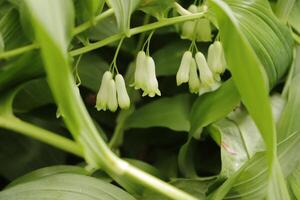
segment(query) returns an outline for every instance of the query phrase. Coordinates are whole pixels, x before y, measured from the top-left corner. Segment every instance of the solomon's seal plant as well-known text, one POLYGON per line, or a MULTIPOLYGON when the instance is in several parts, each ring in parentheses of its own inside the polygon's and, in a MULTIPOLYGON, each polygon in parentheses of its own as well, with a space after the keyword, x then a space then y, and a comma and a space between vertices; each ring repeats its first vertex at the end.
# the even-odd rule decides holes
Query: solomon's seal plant
POLYGON ((162 200, 166 199, 181 200, 261 199, 276 200, 300 199, 300 155, 299 113, 300 105, 300 0, 85 0, 1 0, 0 5, 0 116, 0 200, 44 200, 48 199, 67 200, 162 200))

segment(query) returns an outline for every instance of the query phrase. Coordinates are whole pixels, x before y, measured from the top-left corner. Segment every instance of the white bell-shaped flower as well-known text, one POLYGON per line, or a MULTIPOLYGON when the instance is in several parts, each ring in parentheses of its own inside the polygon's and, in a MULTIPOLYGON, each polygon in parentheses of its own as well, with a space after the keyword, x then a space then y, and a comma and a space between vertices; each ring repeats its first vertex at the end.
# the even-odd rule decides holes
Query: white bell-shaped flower
POLYGON ((210 45, 210 46, 208 50, 208 57, 207 59, 208 65, 213 72, 218 74, 222 74, 225 70, 226 68, 226 64, 223 47, 221 43, 218 41, 217 41, 210 45))
POLYGON ((115 82, 112 78, 111 81, 110 79, 108 85, 107 89, 108 87, 108 91, 107 106, 108 108, 111 112, 115 112, 116 111, 118 107, 117 94, 115 82))
POLYGON ((183 55, 182 60, 181 58, 181 63, 176 75, 177 86, 181 85, 183 83, 187 83, 189 80, 189 75, 191 62, 193 58, 192 57, 192 53, 190 51, 186 51, 183 55))
POLYGON ((200 52, 197 52, 195 56, 196 62, 199 70, 200 76, 200 80, 204 87, 208 87, 212 89, 210 90, 214 90, 218 88, 219 87, 219 83, 214 79, 214 75, 209 68, 204 55, 200 52))
POLYGON ((194 58, 193 57, 190 63, 189 79, 188 83, 189 85, 189 89, 191 93, 198 93, 200 88, 200 82, 197 70, 197 66, 194 58))
POLYGON ((197 13, 199 11, 197 6, 193 4, 189 6, 188 11, 190 11, 192 13, 197 13))
POLYGON ((103 76, 102 78, 101 85, 99 91, 97 95, 96 102, 96 108, 99 112, 99 110, 104 110, 104 112, 107 108, 108 99, 109 85, 110 80, 112 80, 112 73, 110 71, 106 71, 103 76))
POLYGON ((119 106, 122 109, 128 109, 130 106, 130 99, 128 95, 124 79, 122 75, 121 74, 117 74, 115 78, 116 89, 117 93, 117 98, 119 106))
POLYGON ((139 51, 137 55, 136 62, 136 67, 134 77, 134 83, 131 85, 136 89, 142 89, 146 87, 146 81, 147 77, 145 72, 146 70, 146 55, 144 51, 139 51))
POLYGON ((153 97, 156 95, 162 96, 161 95, 161 93, 158 87, 158 82, 156 77, 155 68, 155 63, 152 57, 148 56, 146 58, 146 71, 143 73, 146 73, 147 78, 146 87, 141 89, 145 90, 144 91, 143 96, 149 95, 147 96, 152 97, 153 97))

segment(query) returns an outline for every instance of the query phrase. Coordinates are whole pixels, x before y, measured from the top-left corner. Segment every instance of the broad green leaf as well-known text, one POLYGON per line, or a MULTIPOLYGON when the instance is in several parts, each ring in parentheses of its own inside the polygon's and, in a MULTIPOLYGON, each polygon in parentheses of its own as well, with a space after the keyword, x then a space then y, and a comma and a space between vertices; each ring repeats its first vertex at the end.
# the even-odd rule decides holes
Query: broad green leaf
POLYGON ((289 17, 288 22, 297 32, 299 35, 300 33, 300 19, 299 21, 300 15, 300 1, 298 0, 296 0, 293 8, 291 12, 289 17))
POLYGON ((65 160, 65 153, 36 140, 4 130, 1 130, 0 135, 0 172, 1 176, 7 178, 8 180, 12 180, 33 170, 51 165, 62 164, 65 160))
POLYGON ((140 0, 125 0, 127 1, 121 0, 107 0, 114 10, 114 11, 118 25, 120 31, 126 33, 124 34, 128 34, 128 30, 130 29, 130 23, 131 15, 135 9, 136 9, 140 2, 140 0))
MULTIPOLYGON (((227 3, 219 0, 211 0, 209 5, 214 12, 217 18, 220 31, 220 38, 223 43, 226 60, 236 86, 241 96, 242 101, 255 122, 265 142, 269 160, 267 163, 269 167, 270 179, 268 183, 268 189, 266 194, 268 198, 281 199, 289 199, 288 193, 279 167, 277 163, 277 159, 275 154, 276 150, 276 133, 275 124, 272 115, 270 103, 268 98, 269 88, 267 75, 269 75, 269 80, 273 79, 269 71, 264 71, 263 67, 264 63, 259 60, 257 48, 251 47, 251 41, 255 41, 255 38, 261 38, 260 40, 268 38, 272 38, 271 32, 275 38, 279 46, 288 47, 287 44, 280 41, 281 32, 275 33, 272 29, 280 29, 279 25, 275 26, 267 24, 271 22, 276 23, 275 19, 272 14, 271 9, 267 1, 255 1, 251 4, 240 2, 242 1, 228 0, 227 3), (253 18, 260 20, 261 24, 253 23, 253 18), (259 32, 260 34, 253 38, 254 32, 259 32), (263 12, 266 12, 270 15, 259 15, 263 12), (274 190, 278 191, 276 194, 271 192, 274 190), (267 29, 268 35, 264 35, 267 29), (248 17, 250 13, 251 18, 248 17)), ((273 72, 275 69, 275 80, 278 80, 280 72, 276 65, 272 67, 273 72)), ((279 56, 288 58, 287 54, 279 56)), ((262 43, 265 48, 267 47, 266 43, 262 43)), ((265 66, 265 69, 268 70, 270 66, 265 66)), ((270 82, 271 87, 274 83, 270 82)), ((272 41, 271 44, 274 45, 274 41, 272 41)), ((286 62, 291 60, 287 58, 286 62)), ((280 53, 278 50, 275 54, 280 53)), ((268 51, 267 54, 272 55, 268 51)))
POLYGON ((45 79, 43 78, 41 79, 36 79, 25 83, 20 86, 17 93, 14 98, 13 107, 14 111, 19 113, 22 112, 27 112, 36 108, 46 105, 50 103, 54 103, 53 97, 52 96, 48 85, 45 79))
POLYGON ((185 176, 190 177, 196 177, 198 176, 196 172, 192 158, 193 150, 191 143, 192 138, 195 137, 199 138, 201 134, 203 128, 216 121, 221 119, 231 112, 235 107, 237 107, 240 101, 240 98, 234 85, 232 80, 229 80, 222 84, 222 85, 219 89, 215 91, 201 96, 194 102, 190 116, 191 127, 187 141, 181 148, 179 153, 178 162, 180 170, 185 176))
MULTIPOLYGON (((223 183, 223 184, 216 192, 211 195, 209 199, 213 200, 218 199, 243 199, 247 200, 258 199, 264 199, 267 189, 268 180, 267 178, 268 174, 267 163, 267 157, 265 152, 260 152, 254 156, 237 172, 223 183)), ((283 142, 279 144, 278 149, 278 156, 281 167, 282 168, 284 177, 289 176, 296 166, 300 159, 298 155, 299 149, 300 134, 297 132, 292 135, 283 142)), ((274 196, 270 199, 277 199, 274 196)), ((273 191, 274 195, 278 191, 273 191)))
POLYGON ((171 43, 161 48, 153 54, 153 57, 156 63, 156 72, 157 76, 166 76, 175 75, 178 70, 183 53, 189 48, 189 42, 181 40, 179 40, 171 43), (173 55, 171 56, 168 55, 173 55))
POLYGON ((99 56, 91 54, 87 54, 83 55, 79 63, 78 68, 78 74, 80 78, 81 82, 81 85, 91 90, 96 93, 99 90, 102 77, 102 76, 106 70, 107 71, 109 68, 108 64, 99 56))
POLYGON ((27 41, 23 33, 19 18, 20 17, 16 9, 9 7, 10 8, 6 9, 3 15, 0 19, 0 32, 2 36, 3 42, 5 46, 5 51, 10 50, 21 46, 27 43, 27 41))
POLYGON ((289 17, 289 15, 296 1, 297 0, 279 0, 276 2, 275 11, 275 12, 278 18, 284 23, 286 23, 289 17))
MULTIPOLYGON (((230 72, 231 71, 233 80, 241 96, 243 102, 256 123, 262 134, 269 151, 273 151, 274 143, 275 129, 273 119, 271 113, 271 108, 270 103, 268 100, 268 94, 267 77, 259 60, 243 32, 241 28, 244 25, 239 20, 232 9, 225 2, 217 0, 210 2, 211 9, 215 12, 218 21, 221 41, 223 42, 225 55, 230 72)), ((236 5, 237 9, 245 4, 240 3, 236 5)), ((254 3, 249 6, 255 5, 254 3)))
POLYGON ((297 167, 293 172, 288 178, 288 182, 294 195, 297 198, 295 199, 299 199, 300 197, 300 165, 299 163, 297 167))
POLYGON ((0 192, 0 199, 23 200, 44 200, 48 199, 65 200, 131 200, 135 199, 130 195, 116 186, 94 178, 81 175, 71 174, 56 174, 58 175, 47 176, 43 178, 33 181, 17 185, 0 192))
POLYGON ((201 132, 201 129, 206 126, 213 122, 218 120, 224 117, 232 111, 240 102, 240 98, 235 86, 231 79, 222 84, 220 88, 214 92, 209 93, 199 97, 194 103, 192 109, 191 116, 190 114, 191 126, 190 133, 193 135, 201 132))
POLYGON ((0 53, 2 53, 3 52, 5 47, 3 39, 1 32, 0 33, 0 53))
POLYGON ((30 52, 32 53, 25 54, 16 59, 7 62, 2 65, 0 69, 0 90, 4 90, 4 89, 12 87, 19 83, 29 80, 35 77, 37 77, 43 74, 44 73, 41 60, 37 52, 30 52))
POLYGON ((297 131, 300 131, 300 126, 299 122, 300 118, 300 114, 298 110, 300 109, 300 91, 299 87, 300 83, 300 75, 297 75, 291 82, 289 88, 289 92, 287 102, 282 114, 280 121, 278 125, 278 140, 281 141, 285 140, 290 135, 297 131))
POLYGON ((176 131, 186 131, 190 130, 189 115, 191 104, 191 95, 177 95, 179 96, 161 98, 157 100, 143 106, 135 110, 133 114, 127 119, 126 124, 126 128, 138 128, 159 127, 166 127, 176 131))
POLYGON ((105 1, 106 0, 76 0, 75 3, 76 13, 76 17, 79 21, 79 23, 85 22, 85 21, 89 20, 93 21, 93 19, 95 16, 100 14, 103 8, 105 1))
POLYGON ((142 0, 139 6, 139 10, 140 9, 146 13, 155 17, 159 20, 160 19, 166 17, 167 12, 173 7, 175 1, 173 0, 162 0, 164 1, 158 0, 142 0))
POLYGON ((68 173, 75 174, 88 175, 88 173, 84 168, 76 166, 66 165, 57 165, 55 166, 47 167, 39 169, 38 169, 16 179, 7 186, 6 189, 14 186, 20 184, 33 181, 47 177, 53 176, 54 175, 68 173))

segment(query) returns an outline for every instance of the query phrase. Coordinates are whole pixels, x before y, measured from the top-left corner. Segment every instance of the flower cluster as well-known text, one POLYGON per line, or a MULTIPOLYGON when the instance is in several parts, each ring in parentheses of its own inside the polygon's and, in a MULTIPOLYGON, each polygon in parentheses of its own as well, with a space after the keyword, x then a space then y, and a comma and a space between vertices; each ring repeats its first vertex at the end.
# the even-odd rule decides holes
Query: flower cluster
POLYGON ((110 71, 106 71, 103 76, 102 79, 101 85, 99 91, 97 95, 96 105, 97 111, 102 110, 106 111, 108 109, 113 112, 117 111, 118 106, 122 109, 128 109, 130 106, 130 99, 127 92, 125 82, 122 75, 121 74, 117 74, 113 80, 113 75, 110 71))
POLYGON ((152 57, 146 55, 144 51, 140 51, 137 56, 136 61, 136 67, 134 77, 134 83, 131 85, 136 89, 140 89, 144 90, 142 96, 146 96, 153 97, 156 95, 161 95, 161 93, 158 87, 158 82, 156 77, 155 68, 155 63, 152 57))
POLYGON ((226 67, 226 63, 224 55, 223 48, 220 42, 218 40, 209 46, 207 61, 204 55, 200 52, 197 52, 194 59, 191 51, 186 51, 183 55, 179 69, 176 75, 176 80, 178 86, 184 83, 189 83, 189 88, 191 93, 197 93, 200 95, 207 92, 216 90, 220 85, 220 75, 225 71, 226 67))
MULTIPOLYGON (((181 30, 181 38, 183 39, 187 39, 194 40, 198 42, 202 41, 205 42, 211 41, 212 37, 211 32, 211 27, 209 19, 205 18, 202 18, 197 20, 191 21, 187 21, 183 23, 181 30)), ((205 8, 205 6, 198 7, 195 5, 191 5, 188 9, 191 13, 195 13, 203 11, 205 8)))

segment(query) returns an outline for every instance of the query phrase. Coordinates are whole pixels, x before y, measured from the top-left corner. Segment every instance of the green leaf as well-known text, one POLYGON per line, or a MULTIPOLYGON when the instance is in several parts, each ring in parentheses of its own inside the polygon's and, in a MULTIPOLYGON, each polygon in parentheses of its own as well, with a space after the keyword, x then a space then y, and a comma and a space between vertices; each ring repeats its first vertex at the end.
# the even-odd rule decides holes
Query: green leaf
POLYGON ((161 48, 153 54, 153 59, 155 60, 156 64, 156 72, 157 76, 167 76, 174 75, 177 73, 181 60, 183 54, 189 47, 189 42, 182 40, 177 40, 161 48), (173 55, 171 56, 168 55, 173 55))
POLYGON ((175 0, 162 0, 164 1, 158 0, 142 0, 142 2, 140 4, 139 9, 140 9, 146 13, 155 17, 159 20, 160 19, 166 17, 166 15, 171 8, 173 7, 175 0))
POLYGON ((3 38, 1 32, 0 33, 0 53, 2 53, 3 52, 5 47, 3 38))
POLYGON ((6 189, 14 186, 20 184, 33 181, 47 177, 53 176, 54 175, 68 173, 75 174, 88 175, 88 173, 84 168, 76 166, 64 165, 57 165, 55 166, 47 167, 39 169, 38 169, 16 179, 7 186, 6 189))
POLYGON ((189 115, 191 103, 191 95, 177 95, 179 96, 161 98, 148 104, 147 104, 136 110, 134 112, 126 121, 126 128, 138 128, 159 127, 166 127, 176 131, 188 131, 190 127, 189 120, 189 115))
POLYGON ((128 200, 134 200, 134 198, 127 193, 120 189, 115 186, 95 178, 85 176, 81 175, 71 174, 56 174, 58 175, 47 176, 43 178, 33 181, 20 184, 0 192, 0 199, 23 200, 44 200, 48 199, 65 200, 128 200))
POLYGON ((179 167, 181 171, 185 176, 190 177, 198 177, 194 166, 193 155, 193 146, 191 143, 193 137, 201 138, 200 137, 203 128, 214 122, 223 118, 235 108, 240 102, 240 98, 234 85, 232 80, 228 80, 217 90, 213 92, 201 96, 194 102, 190 116, 191 126, 188 139, 186 143, 182 146, 180 150, 178 159, 179 167))
POLYGON ((100 57, 96 55, 90 54, 87 54, 83 55, 79 63, 78 68, 78 73, 81 81, 81 85, 93 91, 93 92, 97 92, 99 90, 102 77, 102 76, 106 70, 107 71, 109 68, 108 64, 100 57))
POLYGON ((36 140, 8 131, 1 130, 0 135, 0 172, 1 176, 7 178, 8 180, 12 180, 24 174, 36 169, 47 166, 60 164, 65 161, 65 153, 36 140))
MULTIPOLYGON (((268 178, 267 160, 267 156, 265 152, 260 152, 254 156, 237 172, 223 183, 223 184, 216 192, 211 195, 209 199, 213 200, 220 199, 260 199, 264 198, 267 190, 268 178)), ((289 176, 296 166, 300 159, 298 155, 299 150, 300 134, 297 132, 292 135, 283 142, 279 144, 278 149, 278 156, 281 167, 282 168, 284 177, 289 176)), ((279 198, 276 196, 271 196, 270 199, 274 199, 279 198)), ((277 193, 273 190, 274 195, 277 193)))
POLYGON ((292 134, 297 131, 300 131, 300 126, 299 122, 300 118, 300 114, 298 111, 300 108, 300 91, 299 87, 300 83, 300 75, 297 75, 292 81, 290 84, 289 88, 289 92, 287 102, 278 125, 278 140, 281 141, 288 137, 292 134))
POLYGON ((126 34, 128 34, 128 30, 130 29, 130 23, 131 15, 135 9, 136 9, 140 2, 140 0, 126 0, 128 1, 120 0, 108 0, 109 4, 111 5, 114 10, 119 29, 119 31, 123 32, 126 34))
POLYGON ((299 21, 300 15, 300 1, 298 0, 296 0, 291 12, 289 16, 288 22, 298 33, 299 35, 300 33, 300 19, 299 21))
POLYGON ((295 195, 296 199, 299 199, 300 197, 300 166, 299 163, 297 167, 293 172, 288 178, 288 182, 294 195, 295 195))
POLYGON ((5 45, 5 51, 10 50, 21 46, 22 45, 26 44, 28 42, 23 32, 22 27, 20 23, 20 18, 19 14, 16 9, 12 7, 8 7, 8 9, 5 9, 3 16, 1 16, 0 21, 0 32, 2 36, 3 42, 5 45))
POLYGON ((52 97, 49 86, 44 78, 40 79, 37 79, 27 82, 20 86, 20 87, 14 98, 13 107, 14 111, 17 112, 27 112, 39 107, 46 105, 50 103, 54 103, 53 97, 52 97))
MULTIPOLYGON (((268 37, 276 39, 276 43, 284 48, 289 45, 280 41, 281 32, 276 30, 280 28, 276 23, 275 19, 272 14, 271 9, 267 1, 256 1, 251 4, 244 2, 233 0, 225 1, 229 4, 219 0, 211 0, 209 5, 214 12, 217 18, 220 31, 220 38, 223 43, 226 60, 236 86, 241 96, 242 101, 255 122, 265 142, 269 160, 267 163, 269 166, 270 179, 268 183, 268 191, 266 195, 278 199, 289 199, 288 193, 279 167, 277 163, 277 159, 275 154, 276 150, 276 133, 275 124, 272 115, 271 108, 268 96, 269 89, 267 75, 269 75, 269 80, 278 79, 281 73, 277 67, 272 65, 272 69, 275 73, 275 77, 270 76, 270 71, 265 71, 263 67, 264 65, 266 70, 271 69, 265 63, 261 63, 257 53, 263 51, 259 51, 251 45, 251 41, 257 41, 256 37, 269 42, 262 43, 265 48, 270 44, 274 45, 274 41, 268 41, 268 37), (253 23, 253 18, 260 20, 261 23, 253 23), (274 190, 279 192, 274 194, 274 190), (276 25, 270 25, 271 22, 276 25), (259 35, 255 35, 258 31, 259 35)), ((265 56, 280 54, 280 50, 270 53, 265 51, 265 56)), ((285 63, 290 60, 287 54, 277 56, 285 58, 285 63)), ((273 86, 272 80, 269 84, 273 86)), ((276 59, 271 59, 271 61, 276 61, 276 59)), ((261 46, 256 43, 256 46, 261 46)))
POLYGON ((105 0, 77 0, 75 1, 76 17, 79 21, 79 23, 82 23, 88 20, 91 20, 92 23, 93 19, 95 16, 100 14, 102 10, 105 3, 105 0))
POLYGON ((2 65, 0 69, 0 90, 4 90, 4 89, 13 87, 14 86, 19 83, 29 80, 33 78, 41 75, 44 73, 41 60, 37 52, 32 52, 23 55, 16 59, 7 62, 2 65))

